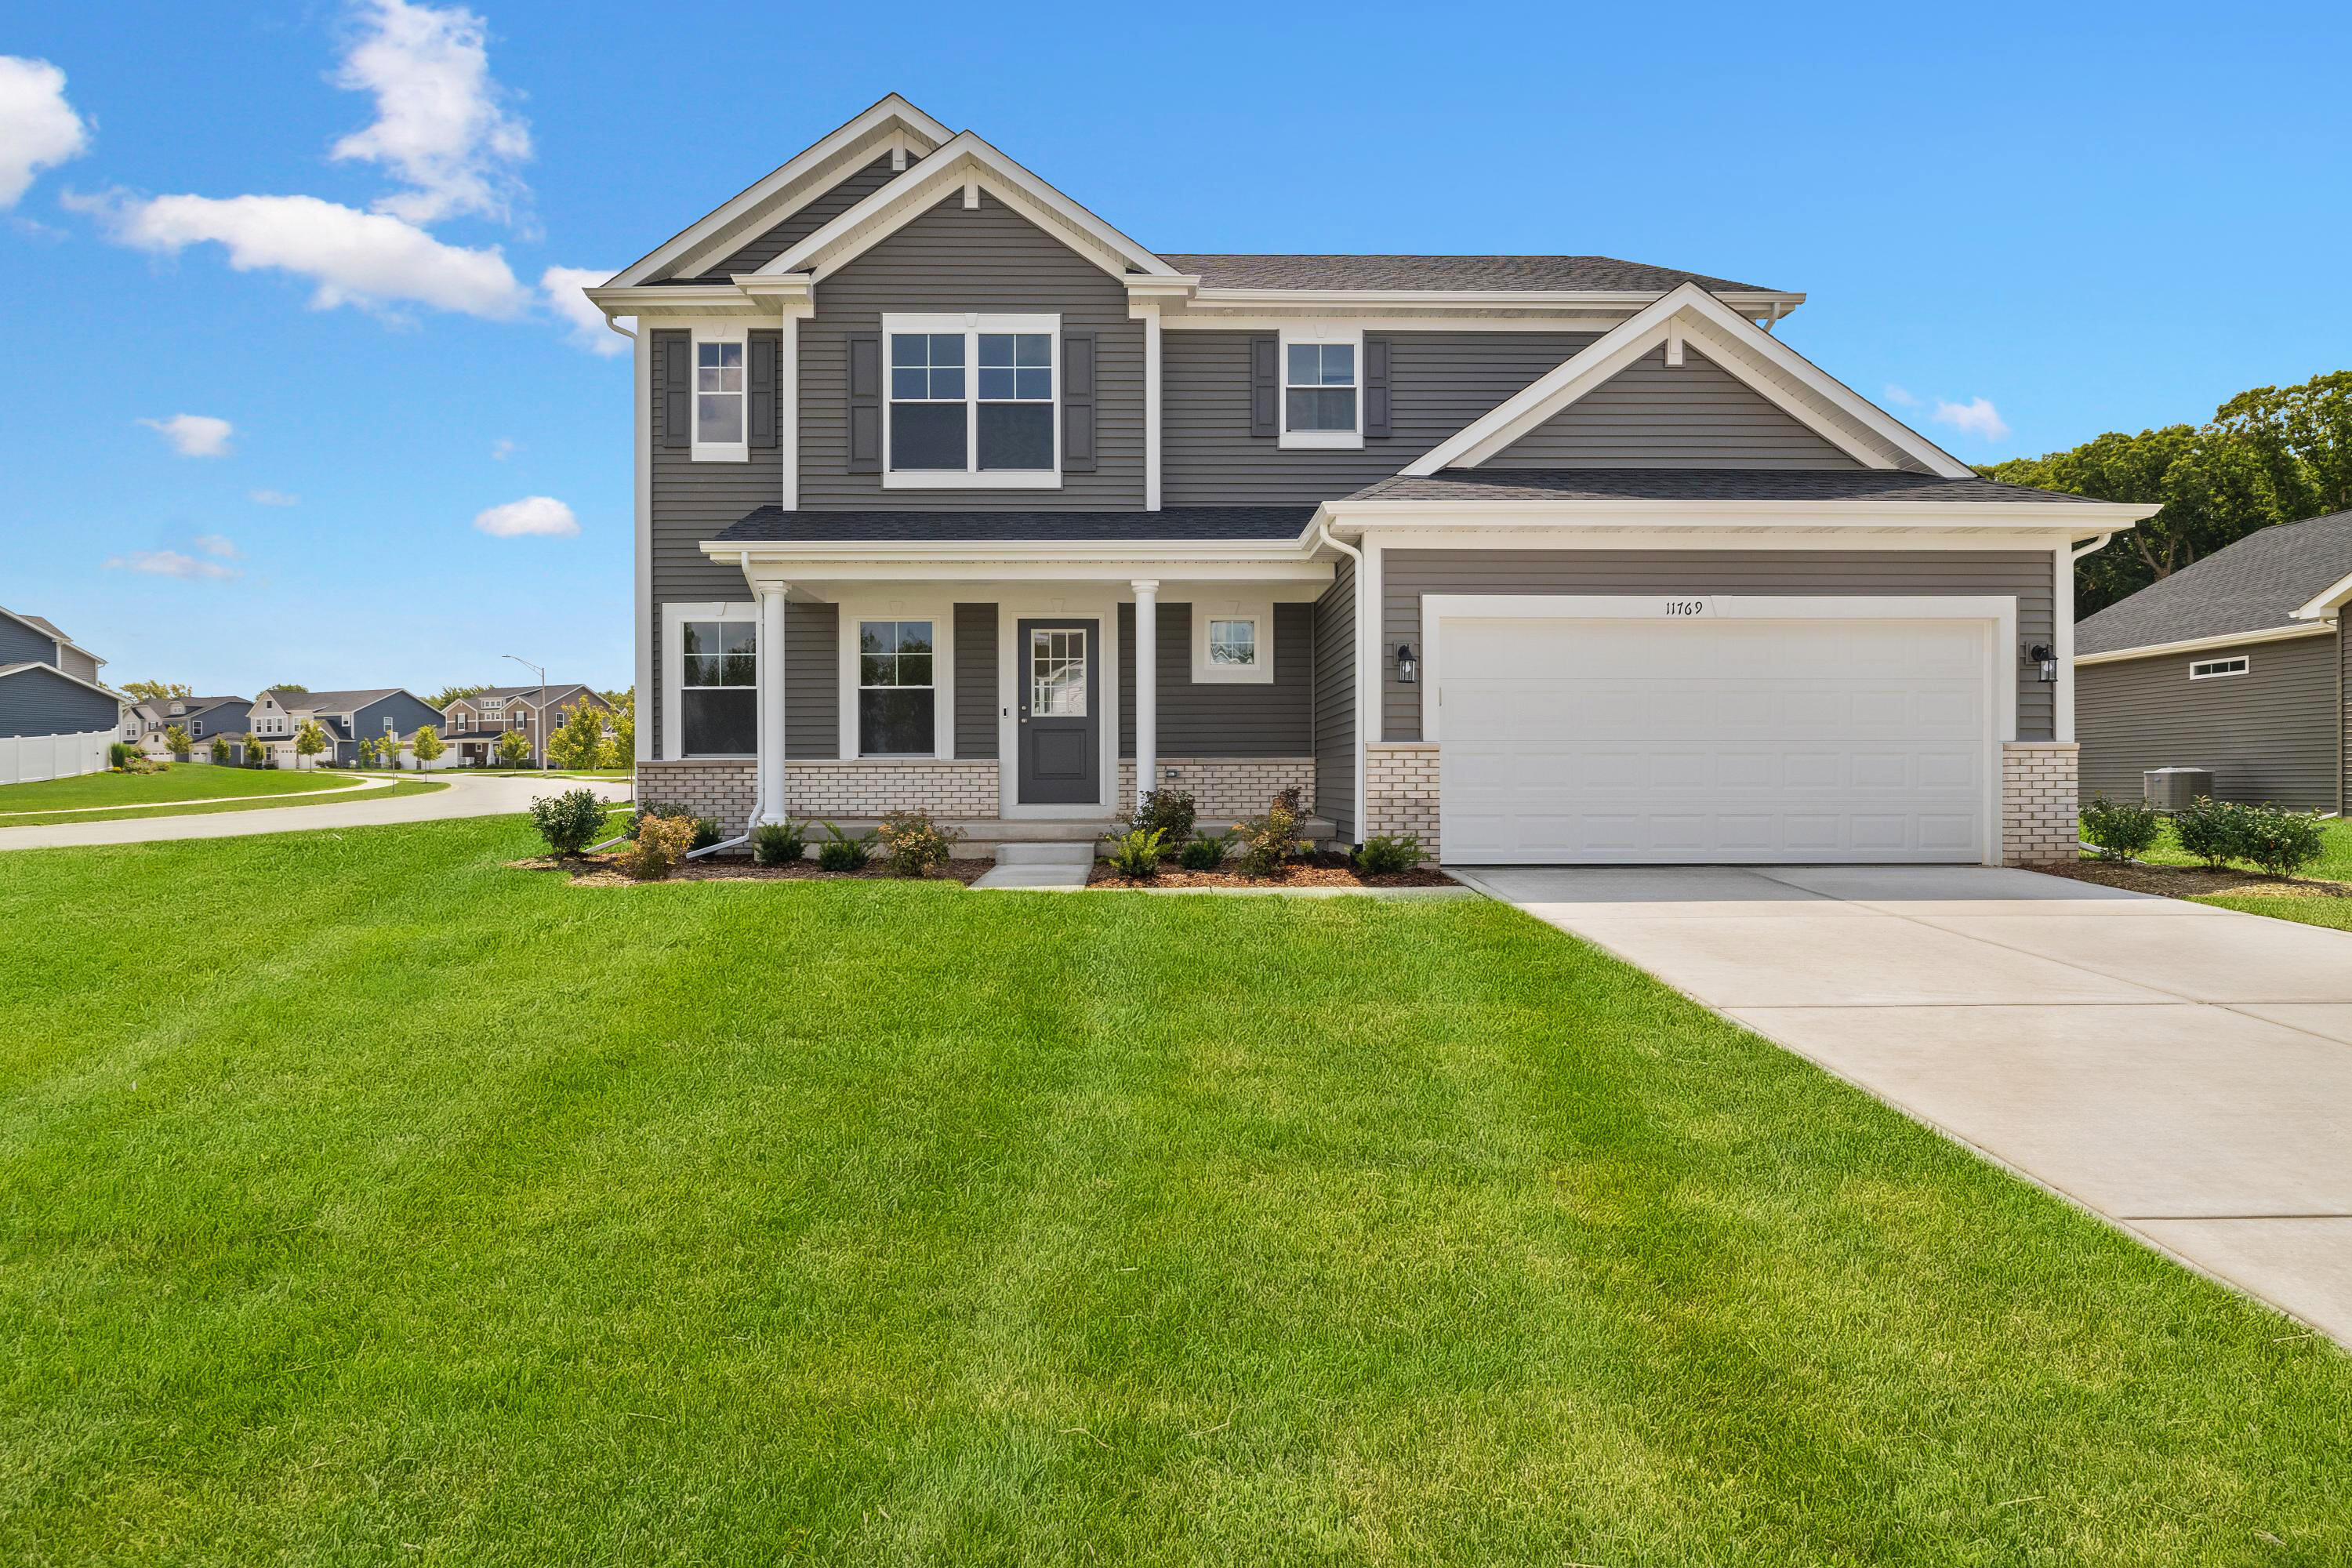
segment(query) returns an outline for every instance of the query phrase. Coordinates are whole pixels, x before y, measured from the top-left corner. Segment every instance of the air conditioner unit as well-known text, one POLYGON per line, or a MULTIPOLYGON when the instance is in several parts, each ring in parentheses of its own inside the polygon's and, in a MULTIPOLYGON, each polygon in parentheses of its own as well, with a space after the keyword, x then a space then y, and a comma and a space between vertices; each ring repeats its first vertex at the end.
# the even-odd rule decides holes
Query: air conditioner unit
POLYGON ((2210 798, 2214 792, 2214 774, 2210 769, 2175 766, 2145 771, 2143 776, 2145 804, 2160 811, 2173 812, 2189 807, 2198 798, 2210 798))

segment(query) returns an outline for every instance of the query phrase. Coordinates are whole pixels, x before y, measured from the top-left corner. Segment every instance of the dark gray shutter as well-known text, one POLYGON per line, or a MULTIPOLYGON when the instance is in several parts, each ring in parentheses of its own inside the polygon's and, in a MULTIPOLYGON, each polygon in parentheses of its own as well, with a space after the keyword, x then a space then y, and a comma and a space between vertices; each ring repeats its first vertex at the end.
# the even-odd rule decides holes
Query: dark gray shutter
POLYGON ((882 374, 880 333, 853 333, 847 335, 847 372, 848 472, 878 473, 882 468, 882 374))
POLYGON ((691 353, 689 334, 683 331, 666 331, 656 334, 661 352, 658 357, 662 374, 664 430, 661 445, 667 447, 688 447, 691 440, 691 353))
POLYGON ((747 356, 748 416, 747 429, 749 444, 756 448, 778 447, 778 377, 781 345, 781 332, 755 331, 749 333, 747 356))
POLYGON ((1277 435, 1279 386, 1278 338, 1274 335, 1253 335, 1249 340, 1250 389, 1250 433, 1253 437, 1275 438, 1277 435))
POLYGON ((1364 340, 1364 435, 1369 438, 1385 438, 1392 436, 1391 376, 1391 343, 1388 338, 1369 337, 1364 340))
POLYGON ((1094 472, 1097 467, 1096 419, 1097 339, 1094 332, 1072 332, 1063 337, 1063 437, 1062 466, 1066 472, 1094 472))

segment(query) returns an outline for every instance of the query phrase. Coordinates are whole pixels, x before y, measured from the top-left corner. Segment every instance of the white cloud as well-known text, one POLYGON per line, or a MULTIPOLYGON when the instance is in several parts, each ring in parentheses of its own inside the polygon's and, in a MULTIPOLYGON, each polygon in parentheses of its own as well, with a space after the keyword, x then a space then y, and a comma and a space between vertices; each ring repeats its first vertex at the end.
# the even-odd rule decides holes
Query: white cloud
POLYGON ((526 191, 514 168, 532 156, 529 127, 502 106, 505 92, 489 74, 483 18, 459 6, 439 8, 402 0, 361 0, 362 33, 345 58, 335 80, 343 87, 373 94, 378 115, 374 123, 335 142, 333 158, 379 163, 414 188, 380 198, 376 210, 420 226, 464 213, 506 220, 526 191))
POLYGON ((1900 406, 1914 407, 1918 405, 1919 399, 1906 389, 1897 384, 1889 383, 1885 386, 1885 395, 1887 401, 1900 406))
MULTIPOLYGON (((549 307, 571 326, 570 342, 600 356, 615 356, 631 352, 631 341, 608 329, 604 313, 581 292, 584 288, 604 283, 612 276, 611 270, 550 266, 542 274, 539 285, 549 307)), ((632 319, 622 319, 634 326, 632 319)))
POLYGON ((2005 440, 2011 432, 1991 402, 1980 395, 1965 404, 1938 400, 1932 416, 1935 421, 1995 443, 2005 440))
POLYGON ((142 418, 136 422, 162 433, 180 456, 194 458, 226 456, 233 429, 230 422, 217 417, 183 413, 163 420, 142 418))
POLYGON ((486 533, 499 538, 525 536, 573 537, 581 531, 571 507, 551 497, 535 496, 485 510, 474 519, 474 527, 486 533))
POLYGON ((232 580, 240 574, 236 569, 214 561, 202 560, 176 551, 157 550, 132 552, 110 558, 104 563, 106 568, 171 577, 181 580, 232 580))
POLYGON ((446 245, 400 218, 300 195, 247 195, 222 199, 184 195, 141 200, 119 197, 74 199, 68 205, 100 213, 121 243, 169 255, 193 244, 213 241, 226 247, 231 267, 237 270, 278 269, 309 279, 316 285, 311 304, 320 310, 349 304, 377 310, 401 301, 493 319, 511 318, 529 300, 496 247, 476 249, 446 245))
POLYGON ((0 209, 13 206, 23 195, 39 169, 66 162, 88 150, 89 126, 68 102, 64 91, 66 78, 62 69, 45 60, 0 55, 0 209))
POLYGON ((230 540, 220 534, 203 534, 195 537, 193 542, 198 550, 210 556, 229 559, 238 558, 241 553, 230 540))
POLYGON ((299 496, 269 489, 259 489, 250 492, 249 499, 257 504, 278 507, 289 507, 299 503, 299 496))
POLYGON ((493 460, 505 461, 518 449, 518 444, 511 438, 501 437, 494 443, 490 452, 493 460))

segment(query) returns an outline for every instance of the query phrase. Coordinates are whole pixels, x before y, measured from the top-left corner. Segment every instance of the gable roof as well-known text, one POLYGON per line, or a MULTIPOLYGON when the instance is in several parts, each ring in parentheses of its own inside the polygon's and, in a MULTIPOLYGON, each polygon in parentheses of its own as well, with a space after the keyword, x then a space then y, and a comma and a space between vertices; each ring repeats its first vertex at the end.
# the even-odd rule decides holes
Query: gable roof
POLYGON ((559 703, 569 694, 578 692, 599 695, 583 683, 559 683, 550 681, 544 687, 535 684, 488 687, 468 696, 453 699, 448 707, 462 702, 473 704, 492 700, 501 701, 522 700, 527 704, 539 699, 539 695, 544 691, 546 702, 552 704, 559 703))
POLYGON ((131 700, 122 693, 94 680, 87 679, 64 669, 56 665, 42 661, 23 661, 0 666, 0 680, 28 672, 41 672, 70 682, 115 700, 120 705, 131 700))
POLYGON ((329 691, 303 692, 280 691, 273 688, 263 694, 275 697, 280 706, 291 711, 332 712, 349 711, 402 691, 400 688, 329 691))
POLYGON ((1759 286, 1601 256, 1534 255, 1386 255, 1160 253, 1177 271, 1198 276, 1203 287, 1313 290, 1500 290, 1664 293, 1685 282, 1714 292, 1772 292, 1759 286))
POLYGON ((1668 344, 1669 360, 1685 337, 1709 359, 1869 468, 1907 468, 1947 478, 1971 478, 1974 470, 1867 401, 1692 282, 1685 282, 1592 342, 1562 363, 1402 469, 1403 474, 1426 476, 1452 467, 1476 468, 1662 344, 1668 344))
POLYGON ((2260 530, 2077 622, 2074 646, 2078 656, 2105 654, 2143 647, 2315 626, 2315 618, 2326 611, 2314 606, 2352 574, 2352 510, 2260 530))
POLYGON ((108 661, 75 642, 57 626, 43 616, 28 613, 13 611, 0 605, 0 615, 5 615, 30 627, 58 644, 80 653, 102 666, 108 661))

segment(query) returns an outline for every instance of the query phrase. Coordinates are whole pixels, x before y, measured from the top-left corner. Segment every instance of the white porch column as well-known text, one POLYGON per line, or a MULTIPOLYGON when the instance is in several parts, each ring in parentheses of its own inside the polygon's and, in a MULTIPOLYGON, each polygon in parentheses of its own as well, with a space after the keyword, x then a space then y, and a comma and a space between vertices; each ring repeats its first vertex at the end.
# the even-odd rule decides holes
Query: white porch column
POLYGON ((1136 777, 1137 806, 1139 811, 1143 797, 1156 788, 1157 735, 1156 609, 1158 580, 1135 580, 1131 584, 1136 599, 1136 632, 1133 657, 1136 678, 1136 777))
POLYGON ((779 584, 760 586, 761 618, 756 654, 756 675, 760 714, 758 726, 760 818, 763 822, 781 822, 786 820, 785 797, 785 585, 779 584))

